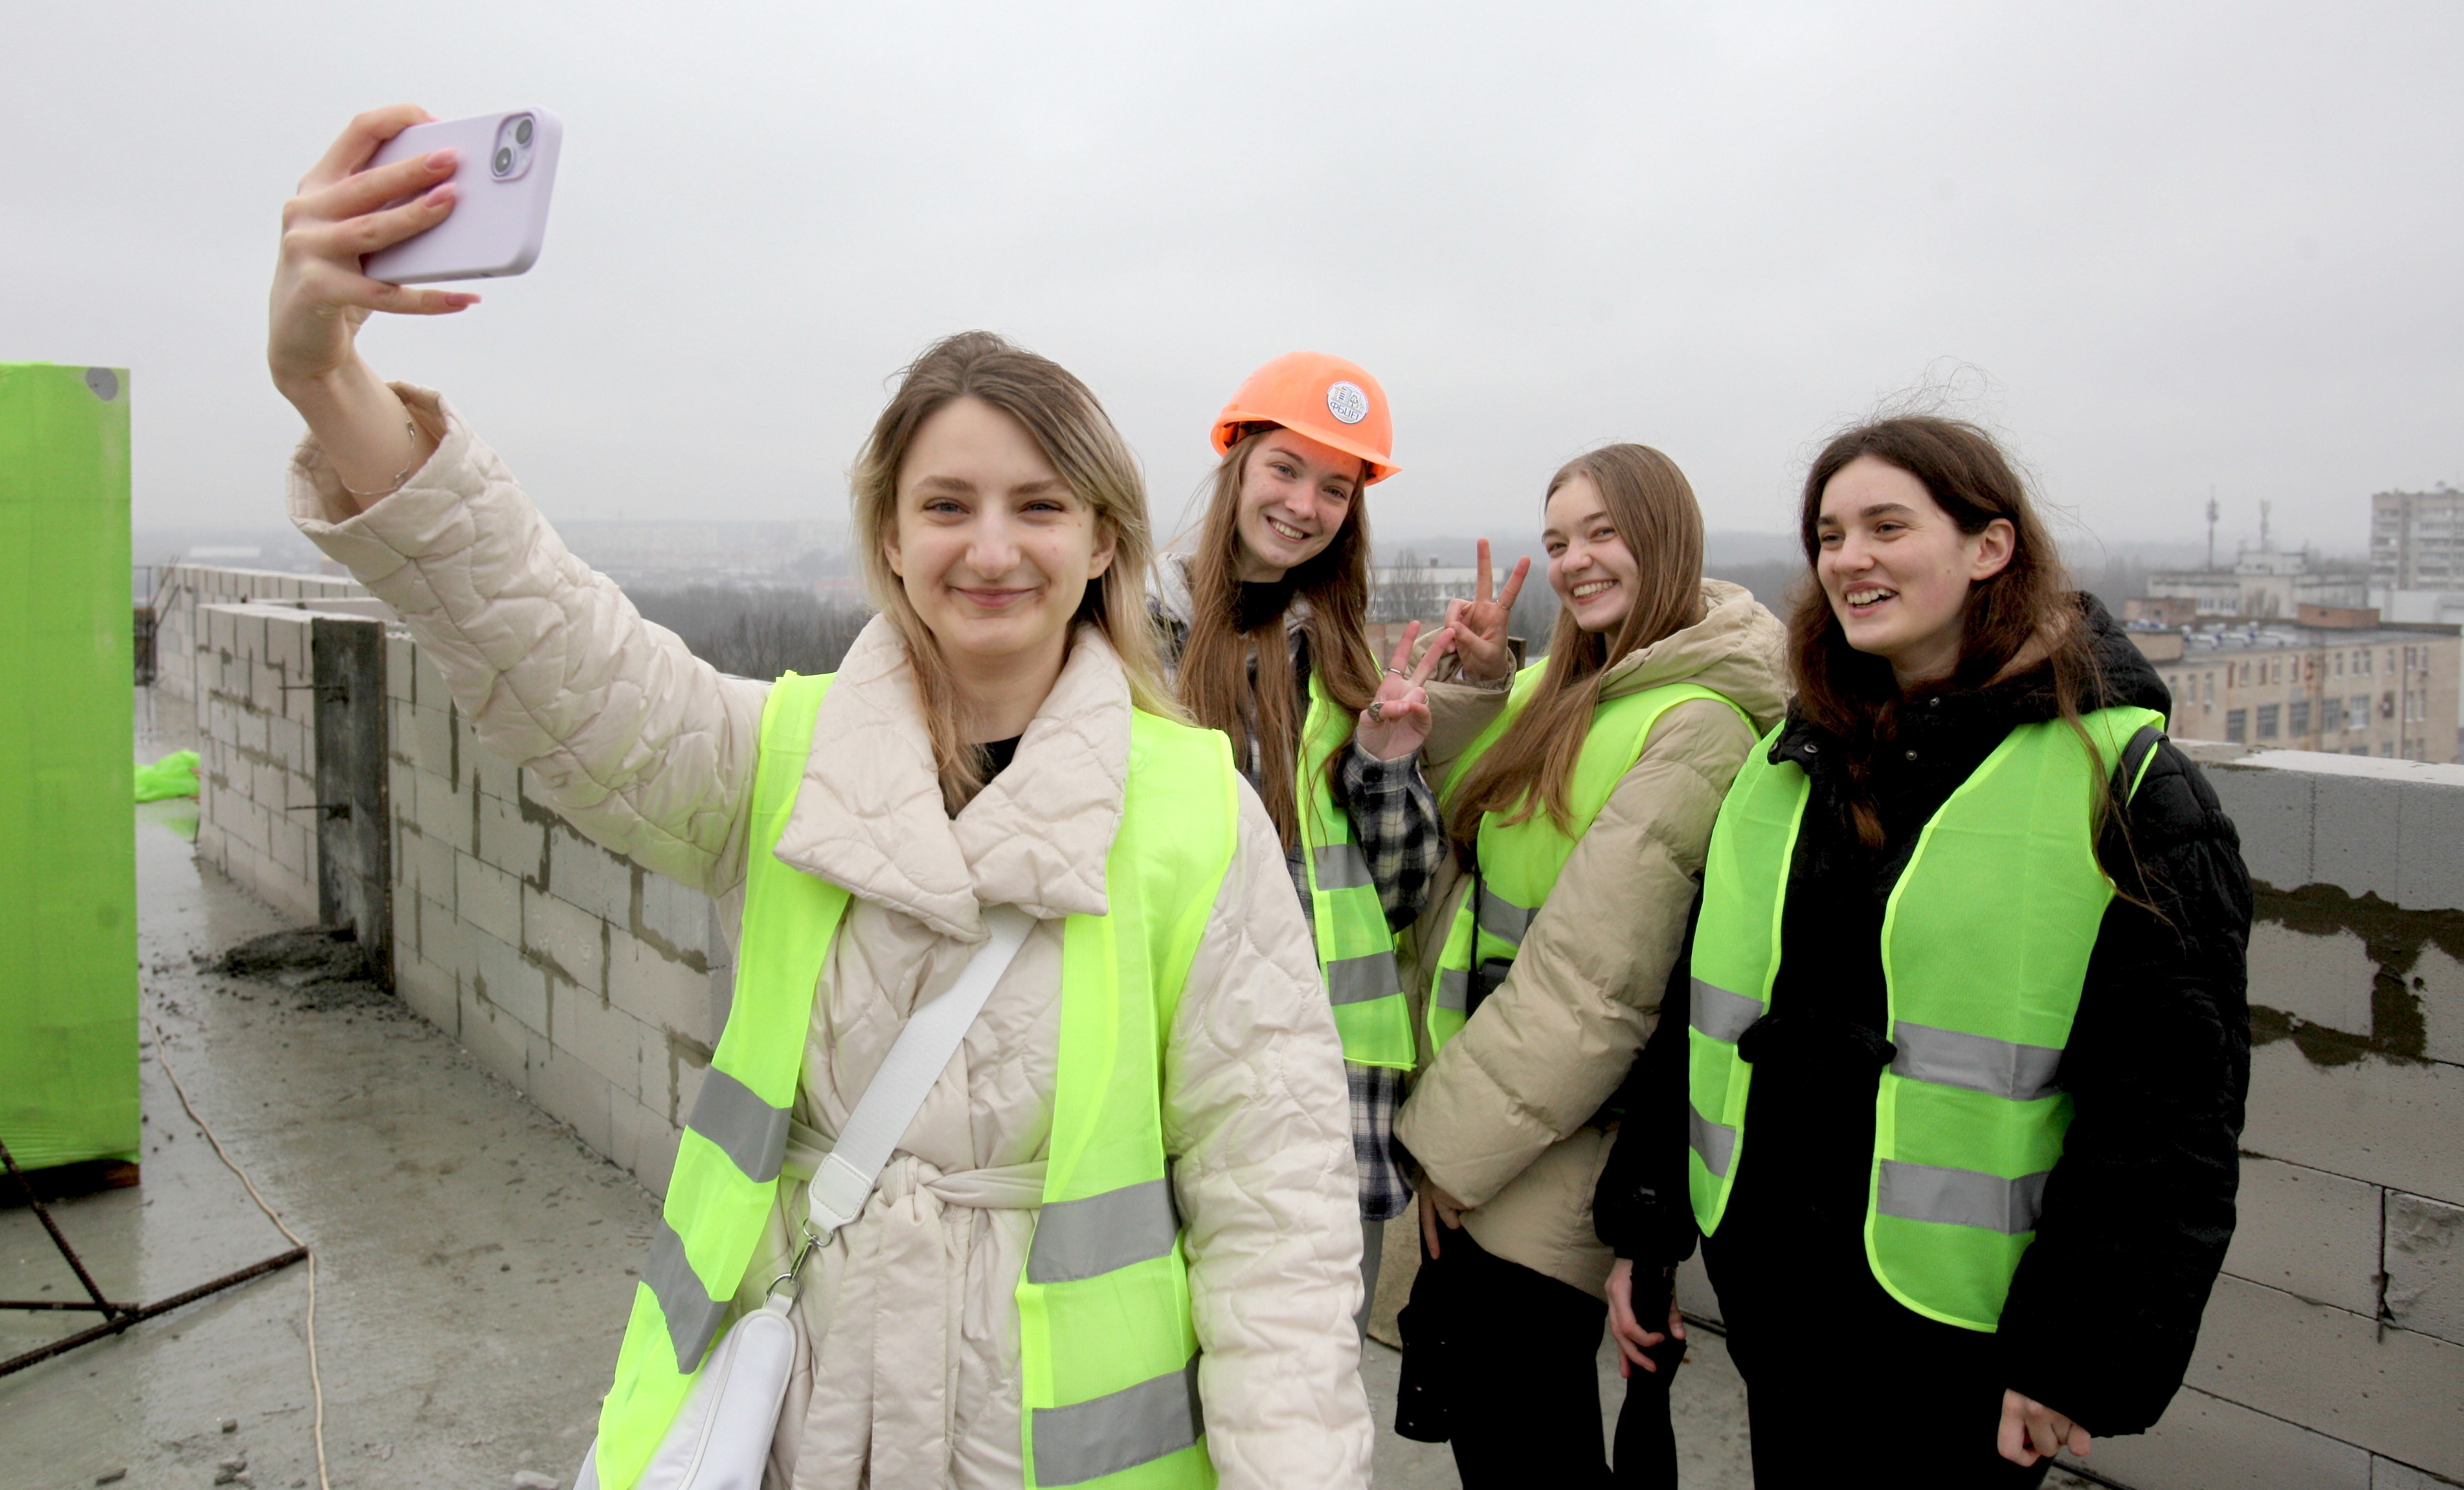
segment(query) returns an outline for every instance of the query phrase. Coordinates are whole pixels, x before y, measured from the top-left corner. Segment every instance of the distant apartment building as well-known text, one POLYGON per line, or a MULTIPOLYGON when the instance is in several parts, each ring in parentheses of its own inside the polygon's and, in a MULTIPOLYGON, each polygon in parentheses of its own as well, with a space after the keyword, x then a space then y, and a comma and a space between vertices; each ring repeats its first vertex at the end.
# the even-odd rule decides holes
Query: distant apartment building
POLYGON ((2283 552, 2266 548, 2240 554, 2231 568, 2155 571, 2148 576, 2146 600, 2125 603, 2128 618, 2180 624, 2189 621, 2231 618, 2293 619, 2303 605, 2354 608, 2366 603, 2366 582, 2361 575, 2324 572, 2308 551, 2283 552))
POLYGON ((2373 495, 2369 555, 2371 588, 2380 590, 2464 591, 2464 492, 2442 487, 2424 493, 2385 492, 2373 495))
POLYGON ((2266 747, 2447 763, 2458 760, 2459 676, 2464 676, 2464 625, 2385 624, 2373 609, 2303 605, 2295 619, 2159 628, 2153 621, 2135 623, 2132 637, 2162 675, 2175 701, 2169 732, 2177 737, 2224 740, 2266 747))

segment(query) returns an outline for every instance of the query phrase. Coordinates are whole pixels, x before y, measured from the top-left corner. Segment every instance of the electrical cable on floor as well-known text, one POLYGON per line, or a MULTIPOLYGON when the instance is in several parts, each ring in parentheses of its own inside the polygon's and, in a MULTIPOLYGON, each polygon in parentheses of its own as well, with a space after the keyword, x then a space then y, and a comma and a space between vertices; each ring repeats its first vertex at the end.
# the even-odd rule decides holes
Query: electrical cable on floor
POLYGON ((319 1490, 330 1490, 324 1436, 324 1410, 315 1329, 317 1264, 317 1253, 293 1233, 256 1189, 249 1175, 226 1150, 211 1128, 195 1109, 166 1057, 164 1033, 149 1016, 145 1020, 154 1037, 156 1058, 187 1115, 205 1135, 219 1159, 238 1177, 260 1211, 293 1245, 306 1253, 307 1295, 305 1334, 314 1408, 313 1433, 319 1490))

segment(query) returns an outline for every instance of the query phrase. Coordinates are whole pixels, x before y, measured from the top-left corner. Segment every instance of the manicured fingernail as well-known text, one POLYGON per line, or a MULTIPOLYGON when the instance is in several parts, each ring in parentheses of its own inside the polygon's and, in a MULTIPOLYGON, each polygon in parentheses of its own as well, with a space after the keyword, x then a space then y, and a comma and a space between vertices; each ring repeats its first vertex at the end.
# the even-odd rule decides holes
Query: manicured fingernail
POLYGON ((455 164, 457 157, 457 151, 449 147, 430 152, 425 159, 425 164, 430 170, 442 170, 451 169, 455 164))
POLYGON ((456 191, 451 182, 433 186, 427 194, 425 205, 431 210, 439 210, 451 206, 456 191))

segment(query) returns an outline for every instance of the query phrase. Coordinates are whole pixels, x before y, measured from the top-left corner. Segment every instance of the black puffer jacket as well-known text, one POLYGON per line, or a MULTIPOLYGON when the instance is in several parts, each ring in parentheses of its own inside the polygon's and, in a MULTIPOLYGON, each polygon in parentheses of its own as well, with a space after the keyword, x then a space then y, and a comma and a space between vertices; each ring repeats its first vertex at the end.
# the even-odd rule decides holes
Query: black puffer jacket
MULTIPOLYGON (((2236 833, 2198 769, 2167 741, 2099 846, 2101 860, 2125 893, 2104 914, 2059 1075, 2077 1113, 2046 1192, 2036 1238, 2016 1273, 1997 1335, 2004 1384, 2067 1413, 2100 1435, 2145 1432, 2179 1387, 2233 1230, 2248 1061, 2245 956, 2253 902, 2236 833)), ((1793 716, 1771 753, 1805 768, 1813 787, 1791 873, 1771 1012, 1748 1032, 1740 1049, 1757 1067, 1746 1123, 1751 1137, 1713 1260, 1724 1289, 1761 1282, 1847 1308, 1887 1298, 1870 1284, 1861 1241, 1879 1072, 1890 1058, 1879 938, 1885 902, 1925 822, 2013 727, 2058 716, 2049 668, 1984 689, 1920 696, 1904 712, 1897 736, 1868 776, 1887 842, 1867 850, 1844 812, 1842 743, 1793 716)), ((1603 1239, 1647 1265, 1681 1260, 1693 1242, 1683 1188, 1683 1019, 1672 1001, 1634 1085, 1627 1132, 1652 1131, 1653 1143, 1620 1142, 1601 1184, 1596 1212, 1603 1239)), ((2079 700, 2080 710, 2124 703, 2170 712, 2163 682, 2098 603, 2081 597, 2102 674, 2101 697, 2079 700)))

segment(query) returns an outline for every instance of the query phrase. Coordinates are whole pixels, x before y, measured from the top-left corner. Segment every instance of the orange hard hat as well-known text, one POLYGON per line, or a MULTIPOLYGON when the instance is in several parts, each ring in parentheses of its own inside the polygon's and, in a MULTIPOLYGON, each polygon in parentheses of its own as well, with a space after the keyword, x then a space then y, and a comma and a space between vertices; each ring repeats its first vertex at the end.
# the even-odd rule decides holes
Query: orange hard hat
POLYGON ((1382 480, 1400 470, 1391 460, 1392 414, 1381 386, 1363 367, 1343 358, 1305 350, 1277 357, 1250 375, 1219 415, 1213 429, 1213 445, 1219 455, 1228 451, 1250 425, 1278 425, 1366 462, 1365 485, 1382 480))

